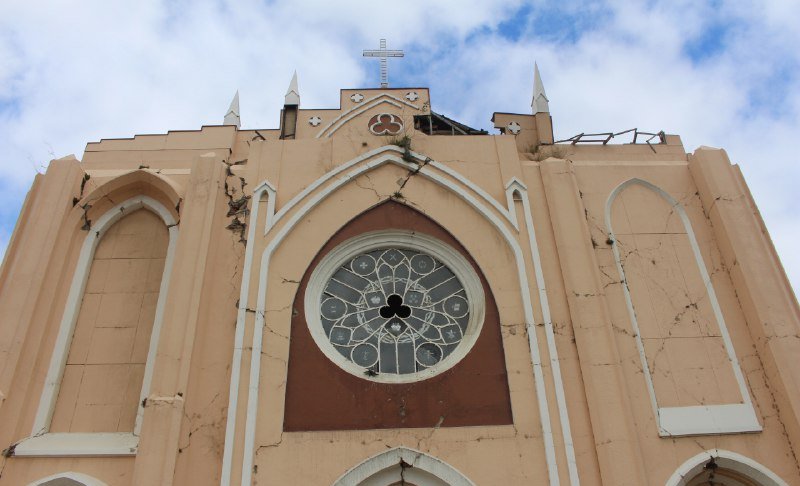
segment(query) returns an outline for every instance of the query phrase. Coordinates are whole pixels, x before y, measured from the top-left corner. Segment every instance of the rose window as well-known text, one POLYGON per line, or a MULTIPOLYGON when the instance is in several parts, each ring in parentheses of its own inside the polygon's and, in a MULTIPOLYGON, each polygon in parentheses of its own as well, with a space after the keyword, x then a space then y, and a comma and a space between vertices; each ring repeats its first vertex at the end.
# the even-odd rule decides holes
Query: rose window
POLYGON ((405 381, 409 378, 430 376, 444 369, 442 363, 455 364, 451 355, 465 354, 466 348, 456 352, 468 336, 470 346, 482 317, 482 301, 479 312, 475 313, 473 301, 482 297, 482 290, 474 272, 461 256, 452 251, 434 256, 424 248, 374 245, 339 258, 335 265, 330 265, 329 275, 321 284, 313 311, 319 318, 317 332, 311 333, 333 361, 342 362, 349 371, 381 381, 405 381), (443 258, 459 260, 458 270, 443 262, 443 258), (464 279, 470 284, 465 287, 464 279))

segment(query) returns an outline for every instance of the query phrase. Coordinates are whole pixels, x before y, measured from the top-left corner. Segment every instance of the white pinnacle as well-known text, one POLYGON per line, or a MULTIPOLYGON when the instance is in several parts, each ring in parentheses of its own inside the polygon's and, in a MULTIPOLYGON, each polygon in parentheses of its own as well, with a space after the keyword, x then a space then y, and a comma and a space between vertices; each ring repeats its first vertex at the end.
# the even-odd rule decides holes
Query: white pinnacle
POLYGON ((285 105, 290 106, 300 106, 300 97, 297 78, 297 72, 295 71, 285 96, 285 105))
POLYGON ((538 66, 535 61, 534 80, 534 85, 532 101, 531 105, 533 114, 542 113, 549 113, 549 101, 546 95, 539 71, 538 66))
POLYGON ((224 118, 223 125, 236 125, 239 129, 241 125, 240 117, 239 98, 239 94, 237 90, 231 102, 229 109, 224 118))

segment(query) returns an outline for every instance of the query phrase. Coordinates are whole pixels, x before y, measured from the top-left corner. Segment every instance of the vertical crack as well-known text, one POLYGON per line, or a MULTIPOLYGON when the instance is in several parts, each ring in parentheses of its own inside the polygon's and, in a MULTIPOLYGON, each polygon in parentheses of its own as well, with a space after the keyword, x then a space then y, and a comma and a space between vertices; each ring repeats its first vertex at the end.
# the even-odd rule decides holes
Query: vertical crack
POLYGON ((246 236, 247 223, 243 221, 250 214, 249 203, 251 196, 244 194, 244 189, 247 184, 245 179, 240 176, 236 176, 231 169, 232 166, 244 164, 248 159, 232 162, 223 161, 226 166, 226 174, 224 182, 224 193, 228 200, 228 211, 225 217, 231 217, 233 218, 225 228, 239 235, 239 243, 246 244, 246 236))

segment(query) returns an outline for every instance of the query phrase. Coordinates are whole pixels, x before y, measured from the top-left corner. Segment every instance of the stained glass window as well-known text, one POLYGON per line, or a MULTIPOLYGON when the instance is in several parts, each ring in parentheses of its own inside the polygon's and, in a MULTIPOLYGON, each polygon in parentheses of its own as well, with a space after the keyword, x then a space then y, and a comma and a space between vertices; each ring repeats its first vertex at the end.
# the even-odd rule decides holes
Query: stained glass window
POLYGON ((474 345, 483 323, 485 308, 483 286, 474 268, 461 253, 439 240, 423 234, 400 230, 387 230, 359 235, 341 244, 329 252, 314 269, 305 293, 304 305, 309 331, 322 352, 337 365, 352 374, 370 380, 388 383, 404 383, 425 379, 445 371, 460 361, 474 345))
POLYGON ((374 249, 347 259, 328 280, 319 301, 319 312, 324 333, 337 352, 363 369, 366 375, 391 374, 399 375, 416 373, 436 365, 450 355, 461 342, 467 330, 470 319, 470 306, 464 286, 451 269, 433 256, 421 251, 390 247, 374 249))

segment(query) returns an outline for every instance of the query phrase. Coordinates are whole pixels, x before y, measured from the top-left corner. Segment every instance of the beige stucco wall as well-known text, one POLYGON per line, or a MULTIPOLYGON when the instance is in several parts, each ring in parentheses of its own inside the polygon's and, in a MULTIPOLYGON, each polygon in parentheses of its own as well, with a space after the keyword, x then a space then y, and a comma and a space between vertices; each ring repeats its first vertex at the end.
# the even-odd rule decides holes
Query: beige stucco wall
MULTIPOLYGON (((583 484, 664 484, 685 461, 707 450, 723 449, 751 458, 791 484, 800 484, 796 450, 800 436, 796 339, 800 313, 741 176, 722 151, 704 148, 688 156, 677 137, 668 136, 664 145, 538 146, 549 129, 549 118, 499 113, 496 124, 517 120, 526 130, 519 136, 430 136, 408 129, 411 153, 389 144, 398 137, 371 135, 366 120, 380 112, 397 113, 410 128, 414 115, 430 109, 427 90, 417 89, 419 110, 402 103, 380 103, 361 112, 344 90, 340 110, 299 110, 296 140, 278 140, 277 130, 240 130, 230 126, 90 143, 82 160, 55 160, 29 193, 0 274, 0 446, 10 447, 3 462, 0 484, 24 484, 61 471, 82 472, 110 484, 220 484, 227 441, 231 484, 240 484, 243 466, 252 463, 252 479, 259 484, 328 484, 369 457, 398 446, 417 450, 446 462, 476 484, 546 484, 549 470, 564 485, 577 475, 583 484), (461 242, 485 274, 499 310, 514 425, 283 433, 284 404, 292 304, 301 278, 320 247, 353 217, 389 198, 407 204, 437 222, 461 242), (88 233, 80 227, 136 194, 154 198, 175 215, 178 230, 149 391, 136 454, 113 457, 21 457, 12 446, 30 437, 81 247, 88 233), (655 185, 684 209, 721 311, 761 432, 661 437, 644 373, 652 377, 659 407, 744 403, 730 363, 720 349, 721 334, 698 263, 687 247, 688 231, 662 197, 638 184, 626 188, 610 207, 615 236, 608 233, 606 208, 614 188, 634 177, 655 185), (628 285, 650 369, 643 369, 625 293, 628 285), (321 132, 336 117, 344 122, 330 137, 321 132), (627 278, 619 274, 612 245, 617 243, 627 278), (307 122, 312 115, 324 118, 316 129, 307 122)), ((389 91, 381 100, 402 99, 408 90, 389 91)), ((66 428, 56 414, 50 432, 66 428)), ((79 324, 72 346, 82 343, 79 324)))

